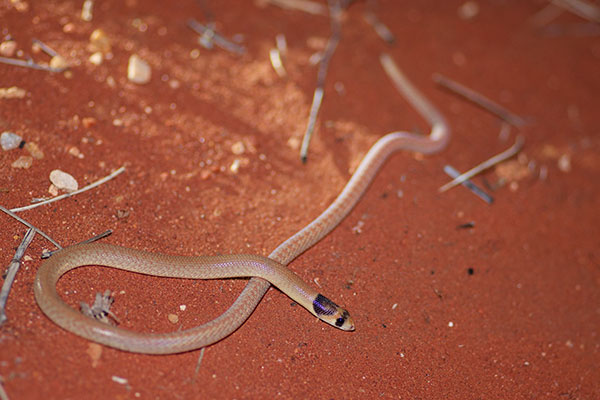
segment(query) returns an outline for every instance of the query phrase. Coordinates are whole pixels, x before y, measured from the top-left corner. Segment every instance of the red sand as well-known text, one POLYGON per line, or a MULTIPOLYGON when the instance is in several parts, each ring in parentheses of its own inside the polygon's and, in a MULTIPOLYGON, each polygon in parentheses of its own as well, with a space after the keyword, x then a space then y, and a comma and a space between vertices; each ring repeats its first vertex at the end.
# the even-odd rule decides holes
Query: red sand
MULTIPOLYGON (((307 166, 299 164, 297 145, 304 130, 316 79, 316 68, 308 64, 313 42, 323 43, 330 33, 329 19, 273 7, 259 8, 252 2, 208 2, 224 35, 243 34, 249 52, 240 58, 220 50, 200 50, 198 59, 190 56, 198 37, 184 25, 189 16, 204 20, 196 1, 179 1, 177 7, 133 0, 96 2, 91 23, 79 19, 81 2, 30 2, 26 11, 18 11, 6 0, 0 6, 4 35, 9 33, 28 56, 32 37, 40 38, 74 64, 71 77, 0 64, 0 87, 19 86, 29 93, 24 99, 0 100, 0 126, 38 144, 45 156, 27 169, 10 168, 25 149, 0 152, 2 205, 13 208, 47 195, 49 172, 57 168, 73 174, 82 187, 125 164, 127 172, 91 192, 19 214, 67 246, 110 228, 115 231, 105 242, 175 254, 257 253, 265 255, 315 217, 334 199, 367 149, 383 134, 397 129, 428 131, 427 125, 391 86, 377 60, 381 51, 388 51, 410 78, 439 107, 453 128, 452 142, 444 152, 426 158, 403 152, 390 158, 358 206, 334 232, 290 264, 290 268, 351 311, 358 327, 354 334, 338 331, 320 322, 272 288, 245 325, 228 338, 206 349, 198 373, 194 373, 200 351, 168 356, 137 355, 106 348, 94 356, 95 345, 57 327, 39 311, 31 290, 41 250, 51 246, 37 235, 8 300, 8 321, 0 329, 0 377, 10 399, 242 398, 600 399, 600 281, 599 144, 600 37, 544 36, 529 21, 546 1, 479 1, 480 13, 469 21, 457 17, 461 1, 380 1, 378 14, 398 38, 395 47, 386 46, 363 20, 364 2, 357 2, 345 15, 342 40, 330 65, 325 98, 307 166), (437 188, 449 179, 441 170, 446 163, 464 171, 512 144, 499 139, 500 120, 433 85, 431 76, 435 71, 457 80, 533 121, 521 131, 527 141, 519 159, 537 167, 528 177, 494 191, 495 203, 489 206, 462 187, 438 195, 437 188), (96 67, 89 62, 88 37, 95 28, 103 28, 112 41, 114 58, 96 67), (154 68, 151 83, 139 86, 126 81, 127 59, 136 52, 154 68), (288 79, 278 79, 267 58, 277 33, 286 34, 288 79), (245 152, 236 156, 231 146, 242 141, 245 152), (236 158, 241 164, 237 174, 229 170, 236 158), (547 171, 547 178, 539 179, 539 167, 547 171), (474 228, 456 228, 471 221, 474 228), (74 147, 85 157, 72 155, 74 147)), ((218 315, 229 306, 246 282, 239 280, 203 282, 138 276, 105 268, 83 268, 66 275, 57 286, 69 304, 92 300, 96 291, 116 291, 114 311, 126 327, 142 331, 169 331, 193 327, 218 315), (168 314, 178 314, 178 324, 169 323, 168 314)), ((0 247, 3 265, 8 265, 26 228, 4 215, 0 247)), ((565 12, 550 24, 569 26, 582 20, 565 12)), ((474 181, 496 183, 499 171, 490 170, 474 181)), ((48 61, 44 54, 32 54, 35 60, 48 61)))

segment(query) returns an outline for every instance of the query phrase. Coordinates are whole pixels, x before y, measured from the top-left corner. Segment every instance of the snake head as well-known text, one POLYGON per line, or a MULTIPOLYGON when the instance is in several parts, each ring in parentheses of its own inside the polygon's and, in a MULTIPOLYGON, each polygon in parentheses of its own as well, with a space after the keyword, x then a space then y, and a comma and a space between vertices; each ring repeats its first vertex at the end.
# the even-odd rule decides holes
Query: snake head
POLYGON ((353 331, 355 328, 353 320, 347 311, 319 293, 313 301, 313 309, 316 316, 323 321, 344 331, 353 331))

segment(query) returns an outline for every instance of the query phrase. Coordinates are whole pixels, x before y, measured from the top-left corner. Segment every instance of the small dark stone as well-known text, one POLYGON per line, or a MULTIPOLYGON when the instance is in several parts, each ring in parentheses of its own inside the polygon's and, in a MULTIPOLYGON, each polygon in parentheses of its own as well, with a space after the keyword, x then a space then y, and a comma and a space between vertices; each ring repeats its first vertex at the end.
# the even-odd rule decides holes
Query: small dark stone
POLYGON ((457 226, 457 229, 471 229, 475 227, 475 222, 471 222, 464 223, 457 226))

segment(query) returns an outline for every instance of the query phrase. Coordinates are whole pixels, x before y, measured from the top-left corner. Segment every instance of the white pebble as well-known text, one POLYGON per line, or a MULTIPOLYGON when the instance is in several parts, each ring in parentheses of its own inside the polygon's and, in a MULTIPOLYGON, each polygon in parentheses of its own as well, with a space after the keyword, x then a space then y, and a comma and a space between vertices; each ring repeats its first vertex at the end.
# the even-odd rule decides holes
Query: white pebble
POLYGON ((15 53, 17 49, 17 44, 15 41, 9 40, 1 43, 0 44, 0 55, 6 57, 12 57, 15 53))
POLYGON ((11 164, 12 169, 13 168, 18 168, 27 169, 31 166, 33 162, 33 158, 29 156, 21 156, 11 164))
POLYGON ((53 170, 50 174, 50 180, 57 188, 65 191, 70 192, 74 191, 78 189, 78 184, 74 177, 69 174, 64 172, 60 170, 53 170))
POLYGON ((14 86, 9 87, 5 88, 0 88, 0 99, 20 99, 24 98, 27 93, 24 89, 14 86))
POLYGON ((91 55, 90 54, 89 60, 92 64, 97 65, 98 65, 102 64, 103 60, 103 53, 99 52, 96 52, 91 55))
POLYGON ((0 142, 3 150, 8 151, 6 150, 11 150, 17 148, 22 141, 22 138, 18 135, 12 132, 4 131, 0 136, 0 142))
POLYGON ((239 159, 235 159, 232 163, 230 167, 230 171, 235 174, 237 174, 239 170, 240 165, 240 161, 239 159))
POLYGON ((93 0, 85 0, 82 7, 81 18, 83 20, 87 22, 91 21, 93 17, 93 0))
POLYGON ((51 184, 48 189, 48 193, 52 195, 53 196, 58 196, 59 193, 58 190, 54 184, 51 184))
POLYGON ((137 55, 133 53, 129 59, 127 75, 129 80, 134 83, 140 84, 144 84, 149 82, 151 77, 151 67, 143 60, 137 55))
POLYGON ((563 172, 567 172, 571 171, 571 159, 569 155, 567 154, 563 154, 558 160, 558 166, 559 170, 563 172))
POLYGON ((245 151, 245 146, 243 142, 239 141, 238 141, 231 146, 231 151, 236 155, 240 155, 244 153, 245 151))
POLYGON ((117 376, 112 376, 111 379, 115 382, 124 385, 128 384, 128 380, 125 378, 124 378, 117 376))
POLYGON ((68 62, 63 57, 59 55, 55 55, 50 61, 50 67, 53 68, 61 70, 68 68, 69 66, 68 62))

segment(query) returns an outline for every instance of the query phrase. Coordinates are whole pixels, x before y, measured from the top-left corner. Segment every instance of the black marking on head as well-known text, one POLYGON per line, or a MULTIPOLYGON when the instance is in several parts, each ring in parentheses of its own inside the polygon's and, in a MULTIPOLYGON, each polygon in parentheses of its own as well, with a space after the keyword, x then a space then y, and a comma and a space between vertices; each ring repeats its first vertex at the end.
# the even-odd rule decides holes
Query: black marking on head
POLYGON ((319 293, 313 301, 313 308, 315 312, 318 316, 323 315, 333 315, 337 310, 338 306, 333 302, 324 296, 319 293))
POLYGON ((350 316, 348 312, 349 311, 343 310, 342 315, 336 319, 335 325, 338 327, 342 327, 346 322, 349 318, 350 316))

